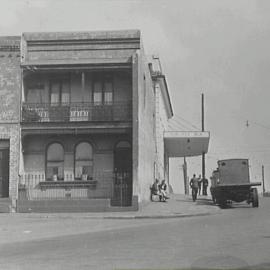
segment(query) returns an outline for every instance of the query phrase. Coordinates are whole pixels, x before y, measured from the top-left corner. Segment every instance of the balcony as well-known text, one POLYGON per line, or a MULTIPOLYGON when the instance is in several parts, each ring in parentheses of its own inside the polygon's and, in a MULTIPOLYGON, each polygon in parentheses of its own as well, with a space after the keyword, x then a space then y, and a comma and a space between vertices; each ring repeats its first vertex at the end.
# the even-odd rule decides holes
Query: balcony
POLYGON ((65 122, 63 123, 76 122, 126 122, 132 120, 132 107, 131 102, 117 102, 110 104, 82 103, 71 103, 59 105, 48 103, 28 103, 26 102, 22 104, 22 123, 46 123, 65 122))

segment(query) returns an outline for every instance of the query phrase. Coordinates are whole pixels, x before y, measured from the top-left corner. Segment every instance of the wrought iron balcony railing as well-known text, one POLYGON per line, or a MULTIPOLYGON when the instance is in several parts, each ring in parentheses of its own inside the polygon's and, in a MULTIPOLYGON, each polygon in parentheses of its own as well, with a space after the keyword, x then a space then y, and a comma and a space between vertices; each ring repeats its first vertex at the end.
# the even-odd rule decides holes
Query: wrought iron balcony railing
POLYGON ((104 121, 108 122, 115 121, 131 121, 132 117, 132 107, 131 102, 120 102, 108 104, 84 103, 71 103, 65 104, 37 103, 28 103, 26 102, 22 104, 22 123, 59 122, 100 122, 104 121))

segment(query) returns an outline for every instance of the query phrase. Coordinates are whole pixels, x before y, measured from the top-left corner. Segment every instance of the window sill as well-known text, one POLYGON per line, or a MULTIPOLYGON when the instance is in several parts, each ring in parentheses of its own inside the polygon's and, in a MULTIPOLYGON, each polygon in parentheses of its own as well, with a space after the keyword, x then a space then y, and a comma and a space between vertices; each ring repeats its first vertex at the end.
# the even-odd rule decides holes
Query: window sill
POLYGON ((77 181, 44 181, 39 183, 40 188, 43 190, 51 188, 62 188, 66 189, 77 188, 95 188, 97 184, 97 181, 95 180, 89 180, 85 181, 79 180, 75 180, 77 181))

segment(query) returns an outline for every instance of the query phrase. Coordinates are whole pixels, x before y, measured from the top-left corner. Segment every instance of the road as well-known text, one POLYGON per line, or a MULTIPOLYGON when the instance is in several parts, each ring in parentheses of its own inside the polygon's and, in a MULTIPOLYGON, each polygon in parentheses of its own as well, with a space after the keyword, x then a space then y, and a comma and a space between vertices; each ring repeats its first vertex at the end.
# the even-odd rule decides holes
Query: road
POLYGON ((0 269, 24 270, 39 269, 154 269, 209 269, 213 268, 228 269, 270 269, 270 259, 269 255, 270 245, 270 198, 262 198, 258 209, 242 204, 236 204, 231 207, 222 210, 221 214, 188 218, 131 220, 84 220, 85 224, 72 220, 72 228, 77 232, 73 234, 36 239, 21 239, 17 241, 3 242, 0 246, 0 269), (91 226, 96 227, 98 222, 103 224, 103 230, 91 230, 91 226), (83 229, 87 223, 88 229, 80 233, 80 223, 83 229))

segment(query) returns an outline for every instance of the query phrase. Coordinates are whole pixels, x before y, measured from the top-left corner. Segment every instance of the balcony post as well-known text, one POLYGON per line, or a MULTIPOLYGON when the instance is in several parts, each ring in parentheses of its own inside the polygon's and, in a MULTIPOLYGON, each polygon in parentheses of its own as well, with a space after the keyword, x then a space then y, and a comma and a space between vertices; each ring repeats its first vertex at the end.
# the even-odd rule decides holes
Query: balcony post
POLYGON ((85 86, 85 73, 83 70, 81 73, 81 87, 82 99, 82 103, 84 100, 85 86))

